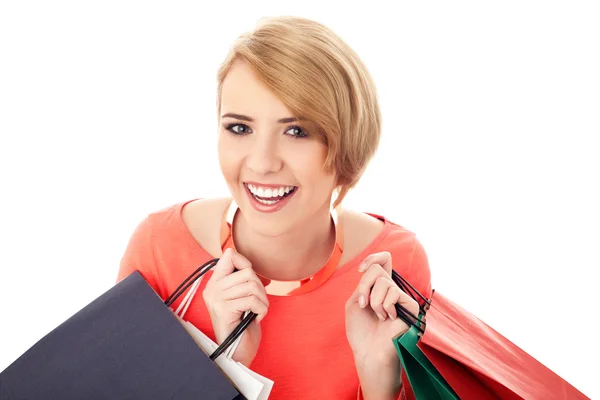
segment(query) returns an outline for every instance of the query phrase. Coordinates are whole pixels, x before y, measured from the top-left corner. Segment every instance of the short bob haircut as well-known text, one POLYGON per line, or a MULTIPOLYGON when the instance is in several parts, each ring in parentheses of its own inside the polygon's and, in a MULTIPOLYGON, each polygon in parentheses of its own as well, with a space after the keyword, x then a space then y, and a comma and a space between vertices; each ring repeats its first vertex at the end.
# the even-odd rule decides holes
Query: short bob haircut
POLYGON ((221 91, 223 82, 229 70, 236 61, 245 61, 255 73, 260 81, 292 111, 295 117, 309 122, 309 134, 317 135, 327 146, 328 152, 325 164, 326 171, 335 172, 337 197, 332 207, 337 208, 351 188, 355 186, 375 153, 380 141, 381 117, 375 86, 371 76, 358 56, 340 37, 320 23, 300 17, 283 16, 263 18, 259 20, 254 30, 240 36, 234 43, 218 71, 217 109, 220 115, 221 91))

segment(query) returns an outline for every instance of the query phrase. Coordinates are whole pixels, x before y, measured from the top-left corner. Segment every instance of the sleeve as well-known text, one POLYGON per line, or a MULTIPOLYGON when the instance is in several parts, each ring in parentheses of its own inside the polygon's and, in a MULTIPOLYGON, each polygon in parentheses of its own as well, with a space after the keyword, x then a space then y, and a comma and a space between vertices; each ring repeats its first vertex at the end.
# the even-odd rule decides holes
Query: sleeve
POLYGON ((162 298, 166 298, 154 256, 149 217, 147 217, 138 224, 129 240, 125 251, 120 262, 120 267, 117 276, 117 283, 137 270, 149 284, 162 298))
MULTIPOLYGON (((394 268, 400 274, 420 293, 426 298, 430 299, 432 295, 431 273, 428 258, 424 248, 420 241, 415 236, 411 254, 406 269, 394 268)), ((420 305, 424 305, 424 301, 418 297, 417 298, 420 305)))

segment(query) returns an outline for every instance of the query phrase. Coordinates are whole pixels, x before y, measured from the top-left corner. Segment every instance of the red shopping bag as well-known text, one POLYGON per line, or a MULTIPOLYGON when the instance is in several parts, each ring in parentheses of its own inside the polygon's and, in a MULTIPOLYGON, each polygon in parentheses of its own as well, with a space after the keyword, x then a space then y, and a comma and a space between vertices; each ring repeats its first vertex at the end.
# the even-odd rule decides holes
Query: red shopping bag
POLYGON ((410 384, 407 376, 404 369, 402 369, 401 376, 402 383, 402 387, 400 395, 399 400, 416 400, 416 398, 410 386, 410 384))
POLYGON ((438 371, 461 399, 511 399, 542 400, 563 399, 576 400, 590 399, 552 371, 469 312, 434 290, 426 314, 426 329, 417 345, 438 371))

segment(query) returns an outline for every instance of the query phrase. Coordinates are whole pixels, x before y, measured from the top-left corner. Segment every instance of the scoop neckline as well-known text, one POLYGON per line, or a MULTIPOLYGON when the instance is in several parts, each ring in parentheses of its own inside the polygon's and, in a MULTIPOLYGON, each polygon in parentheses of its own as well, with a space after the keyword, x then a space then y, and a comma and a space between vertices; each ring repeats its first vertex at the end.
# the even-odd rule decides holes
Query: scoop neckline
MULTIPOLYGON (((382 215, 366 212, 363 213, 383 221, 384 225, 380 231, 370 243, 361 251, 355 256, 336 269, 329 279, 330 280, 352 269, 352 267, 356 266, 366 258, 386 238, 394 224, 382 215)), ((176 220, 179 227, 191 248, 195 250, 198 254, 211 259, 215 258, 199 244, 193 236, 183 220, 182 212, 184 207, 188 204, 197 200, 201 200, 203 198, 198 198, 179 203, 176 207, 176 220)))

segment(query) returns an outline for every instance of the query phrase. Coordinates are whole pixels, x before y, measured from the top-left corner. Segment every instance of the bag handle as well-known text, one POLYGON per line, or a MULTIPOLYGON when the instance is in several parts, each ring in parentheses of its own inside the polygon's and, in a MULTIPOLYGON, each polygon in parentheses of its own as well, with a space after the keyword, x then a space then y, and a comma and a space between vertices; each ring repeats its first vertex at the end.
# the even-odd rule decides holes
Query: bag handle
MULTIPOLYGON (((220 258, 215 258, 205 263, 189 275, 163 303, 169 307, 191 286, 198 283, 192 291, 190 291, 182 303, 186 303, 185 311, 189 305, 188 299, 192 296, 200 282, 197 282, 207 272, 215 266, 220 258)), ((245 316, 238 325, 215 351, 209 357, 213 361, 229 348, 242 334, 249 325, 258 315, 252 312, 246 312, 245 316)), ((410 295, 417 302, 415 294, 422 299, 426 306, 422 306, 419 302, 420 315, 425 316, 426 312, 430 305, 430 302, 406 280, 394 270, 392 270, 392 278, 401 290, 410 295)), ((422 334, 424 334, 425 321, 415 316, 404 307, 397 303, 395 306, 398 317, 402 319, 408 326, 413 326, 422 334)), ((177 312, 181 309, 181 304, 177 312)))
POLYGON ((164 302, 167 307, 170 307, 178 297, 179 297, 197 280, 201 277, 213 267, 215 266, 219 259, 215 258, 208 261, 199 267, 186 278, 174 291, 164 302))
POLYGON ((396 302, 395 307, 398 317, 404 321, 409 327, 413 326, 422 334, 424 334, 424 328, 426 325, 424 318, 426 312, 430 305, 430 301, 428 300, 405 279, 393 269, 392 272, 392 279, 402 291, 410 295, 414 300, 418 302, 415 293, 426 304, 422 306, 419 302, 419 316, 423 316, 423 320, 414 315, 404 307, 397 303, 396 302))
MULTIPOLYGON (((427 306, 428 308, 430 305, 430 301, 426 298, 417 290, 404 278, 398 273, 394 270, 392 270, 392 278, 399 287, 406 293, 410 295, 413 299, 417 301, 413 293, 407 290, 409 288, 420 297, 427 306)), ((425 306, 420 306, 422 310, 425 306)))
MULTIPOLYGON (((189 292, 182 302, 182 304, 186 302, 185 311, 190 303, 189 299, 195 292, 200 282, 196 282, 203 277, 202 276, 216 265, 219 259, 220 258, 215 258, 210 260, 199 267, 186 278, 164 302, 167 307, 169 307, 191 286, 196 284, 195 288, 189 292)), ((215 351, 210 355, 210 359, 213 361, 229 348, 242 334, 249 325, 257 316, 257 314, 250 312, 246 312, 245 316, 238 325, 215 351)), ((178 313, 182 305, 179 306, 177 313, 178 313)))
MULTIPOLYGON (((201 283, 203 276, 202 276, 197 280, 196 280, 188 292, 186 296, 180 304, 174 314, 183 319, 201 283)), ((225 356, 231 360, 242 338, 245 331, 241 333, 241 334, 227 350, 225 356)), ((246 311, 243 317, 246 317, 251 311, 246 311)))
POLYGON ((183 319, 191 303, 200 284, 203 278, 201 277, 197 280, 196 280, 178 307, 175 313, 179 318, 183 319))

